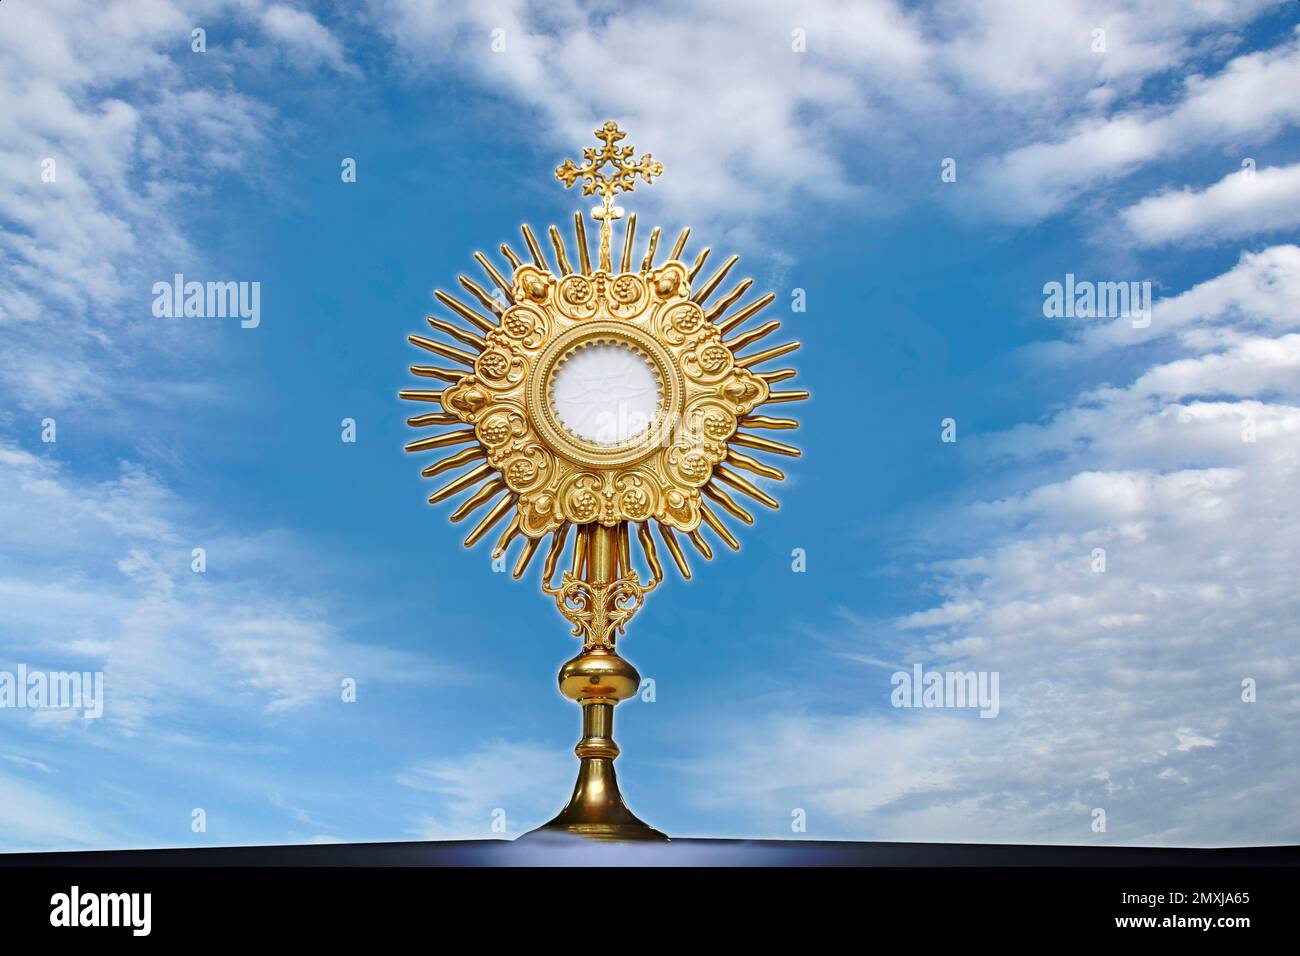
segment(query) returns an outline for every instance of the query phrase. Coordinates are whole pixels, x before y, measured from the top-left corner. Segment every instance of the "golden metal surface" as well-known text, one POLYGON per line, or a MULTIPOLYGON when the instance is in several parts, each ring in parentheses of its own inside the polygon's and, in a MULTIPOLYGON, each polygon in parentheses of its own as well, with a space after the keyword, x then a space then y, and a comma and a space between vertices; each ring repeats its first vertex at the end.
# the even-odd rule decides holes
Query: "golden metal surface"
POLYGON ((604 145, 599 148, 589 147, 584 150, 584 164, 579 166, 571 159, 566 159, 555 171, 556 176, 568 189, 581 177, 583 195, 601 194, 602 207, 591 214, 600 224, 599 269, 606 272, 611 271, 610 245, 612 222, 622 216, 623 210, 612 203, 618 192, 630 192, 634 189, 638 175, 649 184, 664 168, 647 153, 638 160, 633 159, 634 147, 614 145, 627 136, 613 121, 608 121, 594 134, 604 145))
POLYGON ((537 832, 564 832, 602 840, 667 840, 637 818, 623 804, 612 761, 620 754, 612 735, 614 707, 640 690, 640 674, 617 652, 617 638, 665 576, 651 526, 684 579, 692 575, 679 532, 706 561, 714 555, 703 526, 736 551, 740 542, 706 500, 748 525, 755 518, 719 486, 720 482, 773 509, 779 505, 766 490, 727 466, 745 469, 763 482, 783 479, 782 471, 739 450, 798 457, 799 448, 738 429, 794 429, 796 420, 761 415, 764 404, 806 399, 806 390, 773 391, 770 385, 794 376, 792 368, 765 372, 754 368, 799 347, 794 341, 745 356, 736 354, 778 329, 777 319, 743 331, 741 327, 776 299, 771 292, 731 311, 753 284, 745 278, 706 309, 705 304, 739 262, 731 255, 707 280, 695 285, 711 250, 703 248, 688 265, 683 256, 691 229, 683 228, 664 263, 654 264, 662 230, 651 229, 643 257, 636 258, 636 213, 627 216, 616 272, 612 252, 612 223, 625 215, 614 198, 658 177, 664 168, 647 153, 637 159, 615 122, 594 131, 600 146, 584 148, 582 165, 567 159, 554 172, 567 189, 582 180, 582 195, 601 197, 591 215, 600 228, 594 269, 583 214, 574 213, 575 259, 555 226, 546 229, 557 262, 553 271, 532 228, 520 227, 529 262, 501 243, 509 274, 502 274, 480 251, 473 254, 494 291, 458 276, 473 305, 440 290, 434 297, 468 328, 436 315, 426 318, 430 329, 457 344, 411 334, 411 344, 467 367, 463 370, 412 364, 412 374, 448 382, 443 390, 404 389, 401 399, 438 403, 443 411, 410 417, 411 427, 464 426, 410 441, 411 453, 467 443, 471 446, 424 467, 426 477, 472 465, 429 496, 431 504, 468 492, 451 515, 455 522, 494 502, 464 542, 472 547, 509 515, 492 554, 498 559, 522 538, 513 573, 520 578, 548 535, 541 582, 583 646, 559 671, 559 690, 582 707, 583 735, 575 750, 581 764, 569 805, 537 832), (616 444, 595 444, 567 429, 554 407, 553 374, 579 349, 606 343, 633 351, 645 360, 658 382, 658 411, 645 428, 616 444), (632 524, 647 579, 632 561, 632 524), (570 564, 553 582, 568 547, 570 564))

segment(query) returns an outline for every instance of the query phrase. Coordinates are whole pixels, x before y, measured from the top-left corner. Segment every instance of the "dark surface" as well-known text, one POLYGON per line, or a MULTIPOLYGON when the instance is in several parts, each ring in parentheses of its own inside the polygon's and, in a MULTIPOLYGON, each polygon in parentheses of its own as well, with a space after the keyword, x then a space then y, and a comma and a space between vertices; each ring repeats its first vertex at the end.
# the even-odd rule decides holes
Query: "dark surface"
POLYGON ((1247 867, 1300 865, 1300 847, 1185 849, 1100 846, 1057 846, 678 839, 669 844, 598 844, 574 838, 545 837, 516 842, 502 840, 195 848, 49 853, 0 854, 0 867, 270 867, 623 866, 816 866, 949 867, 1247 867))

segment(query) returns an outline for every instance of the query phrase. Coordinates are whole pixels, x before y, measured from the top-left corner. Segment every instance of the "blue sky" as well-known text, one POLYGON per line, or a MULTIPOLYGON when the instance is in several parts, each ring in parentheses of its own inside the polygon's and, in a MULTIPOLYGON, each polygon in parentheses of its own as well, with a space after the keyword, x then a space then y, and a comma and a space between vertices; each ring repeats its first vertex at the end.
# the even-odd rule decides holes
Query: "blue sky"
POLYGON ((645 227, 694 228, 689 251, 733 252, 800 341, 802 460, 788 464, 781 511, 740 530, 743 546, 654 594, 621 645, 657 693, 619 708, 620 772, 631 807, 669 834, 789 838, 794 809, 807 812, 806 838, 1208 845, 1298 840, 1296 520, 1287 510, 1300 484, 1300 152, 1296 7, 1280 3, 846 4, 664 5, 376 2, 354 5, 162 0, 131 4, 8 2, 0 18, 0 668, 104 671, 105 716, 0 709, 0 848, 34 849, 486 837, 499 807, 513 835, 547 820, 569 793, 579 714, 554 688, 554 671, 576 648, 536 581, 492 573, 484 547, 467 554, 403 446, 409 333, 479 251, 520 245, 518 223, 567 225, 579 203, 552 175, 610 117, 666 166, 661 180, 628 200, 645 227), (891 673, 914 665, 1000 673, 1001 713, 891 708, 891 673), (261 322, 153 317, 151 287, 179 272, 192 279, 261 282, 261 322), (1044 318, 1043 285, 1071 274, 1094 281, 1151 281, 1154 320, 1044 318), (339 700, 343 677, 360 682, 357 703, 339 700), (341 419, 356 419, 357 443, 340 441, 341 419), (190 572, 194 547, 206 549, 207 573, 190 572), (340 180, 343 158, 356 159, 357 182, 340 180))

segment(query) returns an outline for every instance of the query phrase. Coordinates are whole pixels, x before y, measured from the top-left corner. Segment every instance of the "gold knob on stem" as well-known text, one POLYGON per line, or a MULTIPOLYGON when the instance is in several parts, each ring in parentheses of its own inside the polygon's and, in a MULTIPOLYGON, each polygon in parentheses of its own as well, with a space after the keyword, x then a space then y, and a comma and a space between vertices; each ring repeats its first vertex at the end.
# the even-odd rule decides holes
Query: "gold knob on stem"
POLYGON ((666 841, 669 837, 641 821, 626 806, 620 793, 613 762, 620 752, 613 738, 614 707, 621 701, 637 694, 641 678, 635 667, 615 651, 616 635, 657 580, 644 587, 627 563, 627 525, 622 523, 614 527, 592 524, 581 527, 572 573, 566 573, 560 589, 545 585, 567 617, 575 623, 575 635, 585 635, 583 652, 563 665, 557 677, 562 694, 582 706, 583 734, 574 751, 580 760, 578 777, 569 804, 553 819, 532 834, 567 833, 605 841, 666 841), (566 597, 579 608, 566 607, 566 597), (629 611, 625 604, 635 602, 629 611))

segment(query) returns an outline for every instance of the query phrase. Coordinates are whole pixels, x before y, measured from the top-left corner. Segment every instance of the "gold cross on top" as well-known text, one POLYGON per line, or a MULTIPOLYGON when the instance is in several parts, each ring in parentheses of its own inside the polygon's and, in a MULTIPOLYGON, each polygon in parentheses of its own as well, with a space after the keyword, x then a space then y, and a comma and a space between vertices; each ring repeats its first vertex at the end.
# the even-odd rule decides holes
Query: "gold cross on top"
POLYGON ((615 145, 627 136, 612 120, 595 130, 595 137, 605 145, 601 147, 586 147, 583 151, 584 164, 580 167, 571 159, 566 159, 556 170, 556 177, 568 188, 574 185, 580 176, 583 180, 582 195, 601 194, 602 206, 591 213, 601 225, 600 269, 611 270, 610 245, 612 221, 621 217, 623 210, 612 203, 618 192, 630 192, 634 189, 638 175, 648 184, 663 171, 662 163, 653 160, 649 152, 637 160, 633 159, 635 147, 615 145))

